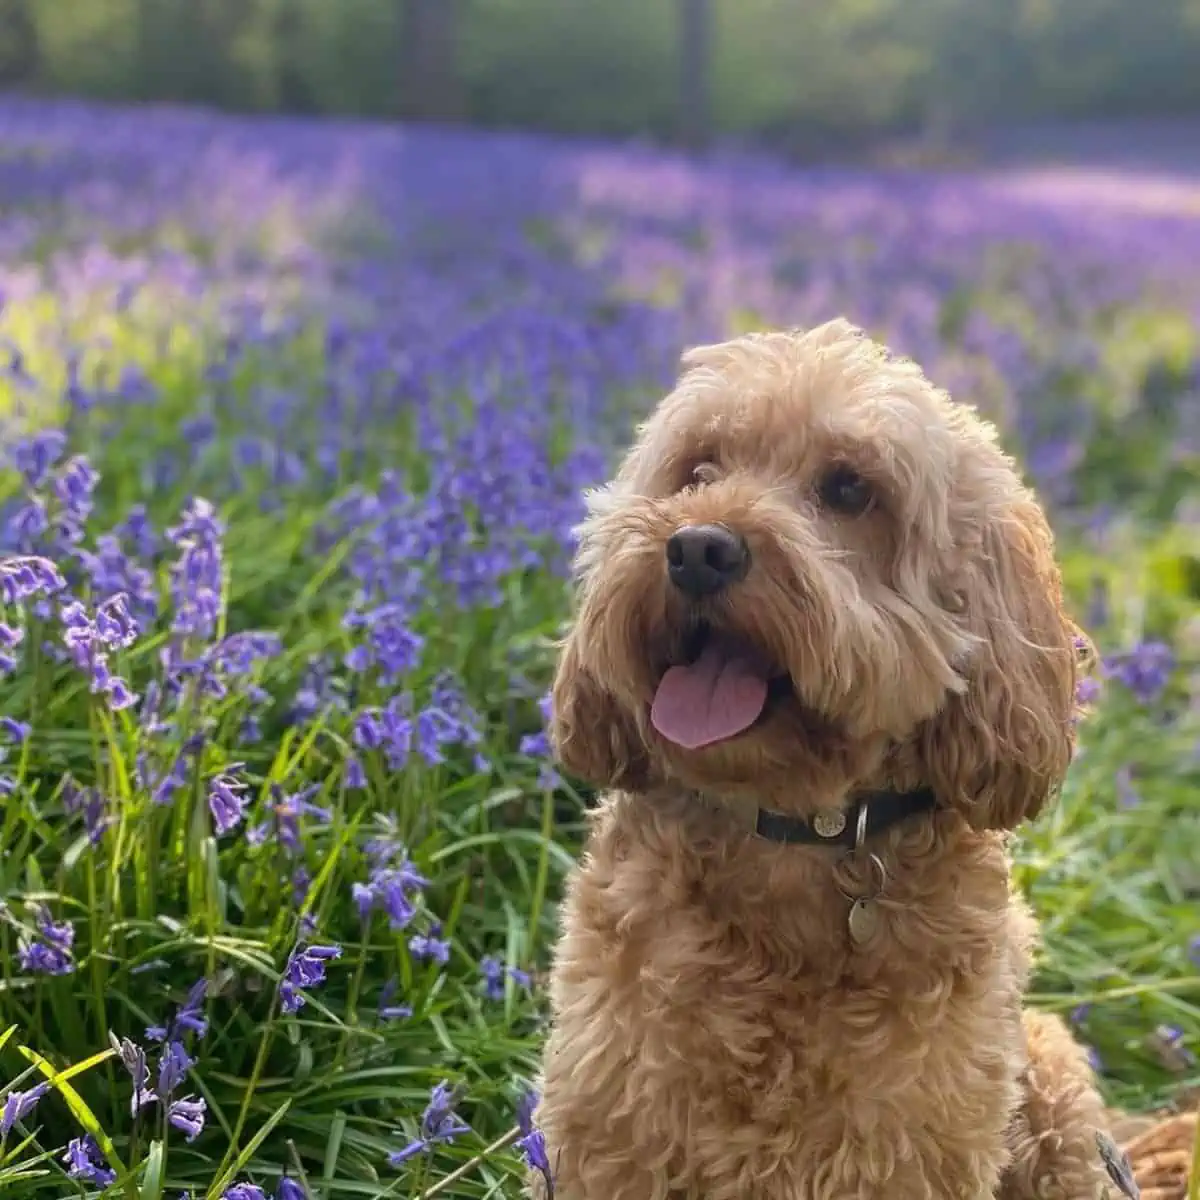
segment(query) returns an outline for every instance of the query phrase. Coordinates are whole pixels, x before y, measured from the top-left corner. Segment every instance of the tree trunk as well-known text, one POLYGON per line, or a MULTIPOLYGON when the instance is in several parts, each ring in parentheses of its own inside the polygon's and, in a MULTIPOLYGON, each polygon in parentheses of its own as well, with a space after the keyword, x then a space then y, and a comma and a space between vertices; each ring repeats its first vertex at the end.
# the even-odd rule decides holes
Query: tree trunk
POLYGON ((679 0, 680 58, 679 129, 682 142, 690 151, 699 152, 707 148, 711 139, 711 66, 713 43, 713 17, 712 0, 679 0))
POLYGON ((304 71, 298 59, 303 31, 303 24, 298 0, 280 0, 275 15, 273 33, 276 78, 275 82, 277 103, 287 113, 310 113, 315 111, 311 89, 304 71))
POLYGON ((26 87, 36 83, 39 75, 39 51, 36 21, 31 10, 30 0, 0 0, 0 87, 26 87))
POLYGON ((458 0, 403 0, 402 40, 400 50, 400 107, 402 116, 425 120, 455 120, 463 117, 463 99, 458 70, 458 0))

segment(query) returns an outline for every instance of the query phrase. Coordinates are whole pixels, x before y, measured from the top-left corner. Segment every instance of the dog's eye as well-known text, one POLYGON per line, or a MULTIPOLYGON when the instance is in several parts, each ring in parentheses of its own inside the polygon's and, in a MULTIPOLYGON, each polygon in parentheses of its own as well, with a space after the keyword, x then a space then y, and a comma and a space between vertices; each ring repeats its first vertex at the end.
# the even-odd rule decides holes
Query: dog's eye
POLYGON ((716 464, 710 461, 705 461, 696 465, 692 470, 691 485, 696 486, 701 486, 717 482, 720 477, 720 471, 716 464))
POLYGON ((851 467, 845 464, 838 464, 830 469, 821 479, 818 486, 818 494, 823 506, 842 514, 852 516, 863 515, 874 506, 876 497, 870 483, 851 467))

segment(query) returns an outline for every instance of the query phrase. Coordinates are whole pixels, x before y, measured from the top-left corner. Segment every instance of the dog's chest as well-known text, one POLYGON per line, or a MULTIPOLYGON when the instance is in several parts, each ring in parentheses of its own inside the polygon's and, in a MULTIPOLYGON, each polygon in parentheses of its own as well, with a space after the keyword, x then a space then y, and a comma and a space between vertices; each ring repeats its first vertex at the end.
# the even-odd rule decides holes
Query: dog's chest
POLYGON ((646 1101, 639 1124, 648 1146, 664 1138, 678 1141, 680 1159, 697 1178, 720 1178, 729 1171, 748 1178, 768 1169, 795 1180, 802 1194, 813 1163, 840 1161, 849 1151, 901 1139, 914 1113, 920 1113, 929 1135, 942 1125, 944 1137, 964 1120, 983 1119, 1011 1086, 1018 1011, 997 977, 968 977, 951 972, 939 981, 925 978, 920 989, 897 992, 820 978, 819 973, 788 979, 702 946, 685 922, 667 919, 654 932, 617 1023, 633 1038, 624 1087, 646 1101))
POLYGON ((873 985, 864 983, 848 947, 830 948, 824 963, 784 974, 769 956, 749 954, 745 945, 720 943, 703 924, 674 913, 628 943, 630 987, 627 1018, 642 1043, 637 1055, 646 1071, 678 1076, 688 1096, 725 1110, 730 1120, 795 1122, 810 1107, 820 1111, 841 1094, 869 1087, 880 1104, 901 1096, 914 1082, 905 1062, 918 1057, 928 1065, 938 1056, 933 1033, 953 993, 961 989, 953 975, 923 978, 920 998, 887 987, 887 977, 873 985))

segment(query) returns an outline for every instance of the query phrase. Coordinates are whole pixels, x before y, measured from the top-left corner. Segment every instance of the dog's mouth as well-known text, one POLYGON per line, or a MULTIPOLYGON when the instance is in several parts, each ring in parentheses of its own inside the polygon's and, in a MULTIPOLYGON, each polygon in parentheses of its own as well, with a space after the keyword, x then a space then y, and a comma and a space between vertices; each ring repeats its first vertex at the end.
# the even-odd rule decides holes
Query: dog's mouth
POLYGON ((700 623, 690 630, 683 644, 682 661, 668 667, 659 682, 651 707, 651 723, 659 734, 667 740, 686 749, 697 749, 743 735, 764 720, 773 704, 793 694, 792 682, 787 672, 776 669, 762 652, 741 638, 700 623))

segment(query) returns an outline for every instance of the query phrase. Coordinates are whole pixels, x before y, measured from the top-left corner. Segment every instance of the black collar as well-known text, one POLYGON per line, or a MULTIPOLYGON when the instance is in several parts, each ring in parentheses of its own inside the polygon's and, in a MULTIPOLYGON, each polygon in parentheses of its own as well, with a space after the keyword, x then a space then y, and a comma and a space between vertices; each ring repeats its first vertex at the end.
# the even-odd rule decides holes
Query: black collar
POLYGON ((936 796, 930 787, 908 792, 899 792, 888 790, 859 794, 845 808, 825 811, 809 819, 761 809, 757 810, 754 829, 758 836, 776 843, 839 846, 855 849, 865 842, 910 817, 929 812, 937 806, 936 796))

